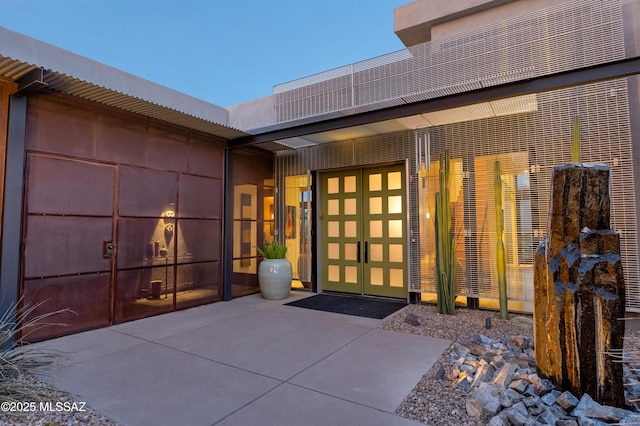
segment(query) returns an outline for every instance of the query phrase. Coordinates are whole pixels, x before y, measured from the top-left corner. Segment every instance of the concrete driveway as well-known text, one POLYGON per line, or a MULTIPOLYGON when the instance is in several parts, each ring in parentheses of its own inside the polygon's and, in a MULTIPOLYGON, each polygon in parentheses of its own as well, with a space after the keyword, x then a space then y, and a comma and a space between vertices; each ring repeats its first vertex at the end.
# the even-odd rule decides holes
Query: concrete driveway
POLYGON ((313 295, 307 292, 293 292, 286 301, 268 301, 254 295, 50 340, 39 345, 63 350, 71 356, 54 370, 56 387, 74 394, 81 400, 124 425, 307 425, 413 425, 418 424, 393 414, 396 408, 449 345, 450 341, 375 329, 382 321, 286 306, 286 302, 313 295))

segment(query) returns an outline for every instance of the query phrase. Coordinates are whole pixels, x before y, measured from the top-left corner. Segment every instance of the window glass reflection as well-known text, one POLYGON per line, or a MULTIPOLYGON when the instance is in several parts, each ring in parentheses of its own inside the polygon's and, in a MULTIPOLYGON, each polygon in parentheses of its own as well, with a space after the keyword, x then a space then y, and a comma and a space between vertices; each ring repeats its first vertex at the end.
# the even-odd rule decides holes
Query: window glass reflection
POLYGON ((344 181, 344 192, 347 193, 353 193, 357 191, 357 186, 356 182, 357 182, 356 176, 345 176, 344 181))
POLYGON ((378 173, 374 174, 369 175, 369 191, 378 191, 382 190, 382 175, 378 173))
POLYGON ((388 189, 391 190, 395 190, 402 189, 402 178, 401 180, 402 173, 400 172, 389 172, 388 175, 388 189))

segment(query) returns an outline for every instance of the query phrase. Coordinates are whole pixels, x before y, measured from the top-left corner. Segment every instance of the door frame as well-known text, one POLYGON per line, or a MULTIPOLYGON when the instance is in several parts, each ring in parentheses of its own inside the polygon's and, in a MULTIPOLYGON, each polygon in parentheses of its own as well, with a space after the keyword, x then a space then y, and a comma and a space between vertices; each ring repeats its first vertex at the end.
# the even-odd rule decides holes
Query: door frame
MULTIPOLYGON (((312 198, 314 204, 312 226, 312 243, 315 251, 318 255, 313 257, 312 267, 313 285, 312 290, 317 293, 322 293, 326 291, 323 287, 324 276, 323 271, 323 236, 322 219, 323 186, 322 178, 325 173, 338 172, 353 170, 365 170, 397 165, 402 165, 404 173, 403 184, 404 207, 405 233, 403 240, 404 252, 405 283, 404 287, 406 294, 402 299, 410 300, 412 292, 408 291, 411 287, 410 282, 412 277, 411 264, 412 251, 411 246, 411 207, 410 190, 409 159, 399 161, 360 165, 356 164, 346 167, 315 170, 311 172, 314 178, 312 189, 312 198)), ((364 283, 362 294, 352 293, 353 295, 363 297, 376 297, 385 298, 386 296, 367 295, 364 291, 364 283)))

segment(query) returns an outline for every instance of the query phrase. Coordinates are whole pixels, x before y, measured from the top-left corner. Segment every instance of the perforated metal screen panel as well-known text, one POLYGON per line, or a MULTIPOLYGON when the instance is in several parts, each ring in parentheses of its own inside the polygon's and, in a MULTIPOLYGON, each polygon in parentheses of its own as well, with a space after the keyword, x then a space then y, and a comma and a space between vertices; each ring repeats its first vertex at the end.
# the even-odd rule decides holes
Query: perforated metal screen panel
MULTIPOLYGON (((436 173, 438 156, 447 150, 451 153, 454 185, 455 235, 458 240, 458 295, 498 298, 495 258, 496 241, 494 171, 496 160, 501 166, 509 299, 516 301, 533 302, 533 251, 545 237, 552 166, 571 161, 571 136, 574 117, 579 116, 581 124, 581 162, 607 163, 611 168, 612 226, 621 235, 621 251, 626 282, 628 309, 640 311, 640 266, 638 255, 636 196, 627 79, 618 79, 489 103, 473 105, 421 115, 430 126, 419 129, 280 152, 276 153, 276 171, 282 183, 285 176, 307 175, 308 171, 353 167, 407 161, 410 173, 407 195, 409 200, 409 292, 435 293, 433 223, 433 197, 438 188, 436 173)), ((418 100, 500 83, 621 59, 625 55, 620 1, 581 0, 566 3, 393 54, 336 70, 326 79, 319 75, 283 85, 275 90, 277 119, 283 121, 340 110, 359 111, 402 100, 418 100)))
POLYGON ((626 80, 616 80, 536 95, 537 109, 532 112, 455 123, 423 129, 281 152, 276 157, 276 171, 281 176, 307 175, 307 171, 370 165, 408 160, 411 174, 408 192, 410 208, 409 291, 435 293, 433 268, 434 252, 432 220, 433 195, 438 186, 436 177, 428 175, 426 163, 430 163, 429 168, 437 167, 437 157, 449 148, 454 166, 452 179, 456 180, 455 207, 457 211, 456 236, 459 240, 458 291, 460 295, 493 298, 498 297, 495 260, 495 212, 493 208, 493 168, 496 160, 500 161, 505 188, 505 243, 507 247, 509 295, 511 300, 533 301, 533 252, 546 233, 551 172, 553 165, 569 162, 571 158, 571 137, 573 117, 579 115, 581 123, 581 161, 605 163, 611 166, 612 210, 612 226, 621 236, 621 247, 629 308, 640 309, 640 266, 638 262, 636 200, 626 80), (422 172, 418 164, 418 156, 425 164, 422 172))
POLYGON ((279 85, 274 87, 275 111, 276 123, 339 111, 346 114, 437 97, 568 70, 623 59, 625 55, 621 5, 619 0, 576 0, 415 46, 393 53, 279 85))

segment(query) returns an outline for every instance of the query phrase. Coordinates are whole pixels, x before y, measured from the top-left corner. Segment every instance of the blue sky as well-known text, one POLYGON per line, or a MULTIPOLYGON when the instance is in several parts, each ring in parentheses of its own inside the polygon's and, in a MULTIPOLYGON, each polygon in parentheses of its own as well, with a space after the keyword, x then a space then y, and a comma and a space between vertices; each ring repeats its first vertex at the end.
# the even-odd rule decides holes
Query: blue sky
POLYGON ((0 0, 0 26, 10 29, 218 105, 227 106, 270 95, 274 85, 405 48, 393 32, 393 9, 411 0, 0 0))

